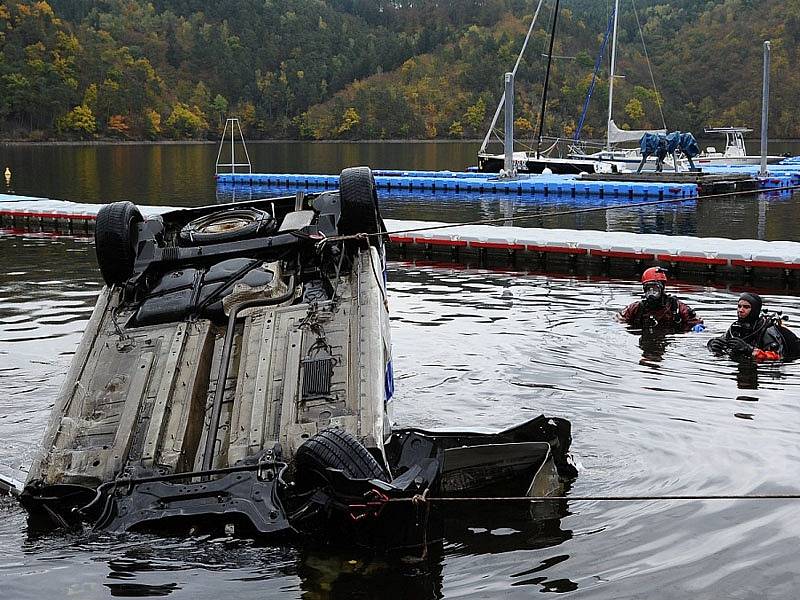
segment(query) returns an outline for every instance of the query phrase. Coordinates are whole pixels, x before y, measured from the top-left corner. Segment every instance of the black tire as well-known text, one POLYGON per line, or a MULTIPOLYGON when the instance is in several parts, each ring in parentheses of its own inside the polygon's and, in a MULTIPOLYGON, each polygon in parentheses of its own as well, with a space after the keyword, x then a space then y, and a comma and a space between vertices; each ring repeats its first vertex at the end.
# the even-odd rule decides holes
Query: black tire
POLYGON ((233 241, 253 236, 260 233, 265 234, 270 233, 277 227, 274 218, 265 211, 254 208, 245 207, 221 211, 199 217, 190 222, 182 228, 179 235, 182 241, 191 244, 202 244, 233 241))
POLYGON ((382 225, 379 213, 377 195, 374 177, 369 167, 351 167, 343 170, 340 175, 340 191, 341 213, 338 228, 339 235, 351 235, 359 233, 374 234, 382 231, 382 225))
POLYGON ((126 201, 120 201, 103 206, 98 213, 95 228, 95 248, 98 265, 104 281, 109 286, 125 282, 132 275, 136 254, 137 226, 143 219, 141 213, 133 203, 126 201))
POLYGON ((334 428, 330 428, 322 431, 310 438, 298 448, 295 459, 297 473, 305 480, 311 479, 306 476, 312 473, 320 476, 325 480, 327 468, 332 468, 340 470, 349 477, 355 479, 378 479, 384 481, 389 481, 387 473, 377 461, 362 444, 346 431, 334 428))

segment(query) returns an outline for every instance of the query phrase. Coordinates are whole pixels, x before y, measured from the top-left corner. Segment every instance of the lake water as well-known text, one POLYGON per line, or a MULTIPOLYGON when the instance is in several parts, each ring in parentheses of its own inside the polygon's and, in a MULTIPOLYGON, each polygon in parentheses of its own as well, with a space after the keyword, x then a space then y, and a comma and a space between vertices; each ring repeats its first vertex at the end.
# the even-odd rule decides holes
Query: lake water
MULTIPOLYGON (((800 363, 741 364, 709 355, 704 344, 733 320, 736 290, 679 284, 673 290, 706 320, 708 333, 646 337, 635 336, 613 320, 614 312, 637 297, 641 288, 634 282, 436 267, 393 261, 388 272, 396 375, 395 420, 401 426, 498 430, 542 413, 569 419, 573 427, 573 454, 580 473, 570 491, 573 496, 740 495, 800 492, 796 477, 800 469, 800 363)), ((796 517, 800 500, 568 501, 559 518, 540 522, 509 506, 494 506, 462 515, 448 524, 447 538, 423 560, 265 544, 229 538, 163 538, 143 535, 57 534, 38 536, 27 530, 25 514, 10 498, 0 498, 0 583, 4 599, 113 597, 345 599, 526 598, 552 592, 578 598, 793 598, 800 587, 800 522, 796 517)), ((100 289, 91 240, 0 235, 0 463, 27 466, 37 447, 54 399, 100 289)), ((13 190, 24 194, 89 201, 131 199, 139 203, 193 205, 217 200, 210 178, 216 147, 190 146, 16 147, 0 156, 13 163, 13 190)), ((250 151, 259 158, 287 153, 273 170, 335 172, 350 164, 405 168, 456 168, 450 161, 471 161, 468 145, 277 145, 263 144, 250 151)), ((738 205, 655 210, 612 221, 603 213, 576 226, 702 232, 711 218, 721 234, 757 233, 759 211, 742 202, 738 205)), ((387 216, 458 220, 472 215, 505 215, 501 198, 466 202, 391 198, 387 216)), ((765 237, 799 229, 796 197, 761 199, 765 237)), ((767 295, 767 305, 782 308, 794 323, 800 319, 800 296, 767 295)))
MULTIPOLYGON (((619 208, 588 213, 546 216, 550 214, 590 207, 602 208, 627 203, 613 198, 575 198, 554 196, 526 198, 490 194, 459 198, 445 193, 429 193, 416 196, 386 196, 381 200, 385 217, 401 219, 437 220, 451 222, 517 216, 530 217, 517 222, 518 226, 585 229, 775 240, 800 240, 800 194, 787 193, 770 196, 740 196, 636 208, 619 208)), ((10 167, 13 177, 5 192, 85 202, 105 202, 127 200, 146 205, 190 206, 231 201, 231 192, 218 193, 213 178, 218 149, 216 144, 44 145, 0 145, 0 170, 10 167)), ((248 143, 254 173, 338 173, 347 166, 361 165, 389 169, 463 170, 476 162, 478 143, 451 142, 296 143, 248 143)), ((770 153, 800 154, 800 141, 771 144, 770 153)), ((294 193, 281 188, 271 194, 294 193)), ((270 195, 259 189, 255 197, 270 195)), ((250 194, 239 192, 238 198, 250 194)))

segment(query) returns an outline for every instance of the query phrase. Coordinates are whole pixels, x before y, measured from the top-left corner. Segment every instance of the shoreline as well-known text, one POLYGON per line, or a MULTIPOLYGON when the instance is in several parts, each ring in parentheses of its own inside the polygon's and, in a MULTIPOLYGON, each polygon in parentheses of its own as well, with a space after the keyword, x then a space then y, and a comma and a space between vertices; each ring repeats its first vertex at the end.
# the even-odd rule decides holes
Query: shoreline
MULTIPOLYGON (((98 140, 70 141, 66 140, 54 141, 0 140, 0 147, 5 146, 105 146, 114 145, 118 146, 153 145, 218 145, 221 140, 161 140, 157 141, 145 140, 98 140)), ((422 139, 395 139, 385 140, 381 139, 367 140, 299 140, 277 139, 266 140, 264 139, 244 140, 248 144, 299 144, 303 143, 314 144, 375 144, 380 143, 384 144, 433 143, 439 144, 462 143, 480 143, 482 139, 461 139, 457 140, 447 139, 428 140, 422 139)))
MULTIPOLYGON (((219 145, 220 140, 161 140, 157 141, 145 140, 104 140, 74 141, 62 140, 54 141, 0 140, 0 147, 9 146, 76 146, 146 146, 169 145, 219 145)), ((481 143, 482 139, 435 139, 431 140, 423 139, 387 139, 351 140, 303 140, 273 139, 269 140, 255 139, 253 140, 245 140, 245 144, 388 144, 458 144, 481 143)), ((795 143, 800 142, 800 138, 771 138, 769 143, 795 143)), ((712 141, 716 138, 699 138, 704 141, 712 141)))

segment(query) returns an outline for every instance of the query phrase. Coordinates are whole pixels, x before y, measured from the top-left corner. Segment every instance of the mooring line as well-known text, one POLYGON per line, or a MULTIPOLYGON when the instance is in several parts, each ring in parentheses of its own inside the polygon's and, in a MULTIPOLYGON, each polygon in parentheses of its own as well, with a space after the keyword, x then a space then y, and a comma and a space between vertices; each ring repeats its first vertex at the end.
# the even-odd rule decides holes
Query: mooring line
MULTIPOLYGON (((326 243, 373 237, 379 237, 446 229, 475 225, 487 225, 535 219, 544 219, 552 217, 628 208, 635 208, 671 204, 678 204, 703 199, 715 199, 745 195, 753 195, 766 192, 765 191, 749 191, 736 191, 705 195, 699 195, 677 198, 664 199, 644 202, 617 204, 605 206, 544 213, 486 219, 413 228, 396 231, 354 234, 342 236, 332 236, 324 238, 321 243, 326 243)), ((791 191, 800 189, 800 185, 783 187, 779 191, 791 191)))
POLYGON ((439 503, 456 503, 473 502, 477 503, 502 502, 519 502, 532 503, 558 501, 601 501, 624 502, 649 501, 685 501, 708 500, 796 500, 800 499, 800 493, 773 494, 744 494, 706 495, 655 495, 639 496, 635 495, 575 496, 514 496, 492 497, 428 497, 421 499, 417 496, 409 498, 393 498, 387 501, 392 502, 410 502, 418 504, 422 502, 439 503))

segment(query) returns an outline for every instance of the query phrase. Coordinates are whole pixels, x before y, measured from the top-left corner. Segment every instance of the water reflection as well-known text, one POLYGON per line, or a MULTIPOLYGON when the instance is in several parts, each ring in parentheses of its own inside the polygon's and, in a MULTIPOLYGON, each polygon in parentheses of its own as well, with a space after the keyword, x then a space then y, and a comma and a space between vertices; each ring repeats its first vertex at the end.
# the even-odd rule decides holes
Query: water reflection
POLYGON ((409 598, 420 599, 437 599, 443 597, 442 588, 443 573, 442 548, 440 542, 430 546, 424 558, 413 555, 391 557, 356 551, 344 554, 320 549, 303 549, 298 560, 298 575, 300 579, 301 597, 305 600, 312 600, 334 598, 371 600, 380 589, 380 597, 388 600, 409 598))
POLYGON ((737 364, 737 371, 736 378, 738 389, 753 390, 758 389, 758 367, 755 362, 749 360, 741 361, 737 364))
POLYGON ((549 558, 543 561, 534 568, 513 574, 514 578, 523 578, 513 582, 512 586, 531 585, 535 585, 539 587, 541 592, 548 592, 563 593, 578 590, 579 584, 568 579, 560 579, 550 580, 540 575, 530 577, 560 563, 569 559, 569 555, 562 555, 549 558))
POLYGON ((543 549, 557 546, 572 538, 574 532, 562 528, 562 519, 569 515, 566 501, 558 501, 529 503, 496 501, 471 504, 465 503, 450 511, 445 521, 445 538, 450 552, 469 555, 495 554, 518 551, 522 549, 543 549))
MULTIPOLYGON (((477 196, 456 195, 439 192, 380 196, 386 218, 460 222, 483 219, 507 219, 513 215, 527 219, 514 221, 518 226, 578 229, 777 240, 800 240, 800 194, 766 194, 708 199, 673 204, 631 207, 626 199, 558 196, 512 197, 490 193, 477 196), (626 205, 615 210, 580 213, 583 208, 626 205)), ((178 144, 38 145, 0 144, 0 165, 8 165, 13 173, 13 189, 17 194, 87 202, 105 202, 128 200, 144 205, 195 206, 277 194, 294 194, 294 189, 217 188, 213 175, 218 146, 213 143, 178 144)), ((254 172, 338 174, 345 167, 367 164, 376 169, 462 170, 475 162, 477 144, 472 142, 434 143, 317 143, 267 142, 248 144, 254 172)), ((796 144, 788 150, 794 154, 800 153, 800 147, 796 144)))
POLYGON ((654 366, 653 367, 658 369, 658 365, 653 363, 661 363, 667 349, 672 343, 671 337, 664 333, 653 331, 643 331, 640 336, 639 341, 639 346, 642 351, 642 357, 639 364, 654 366))

